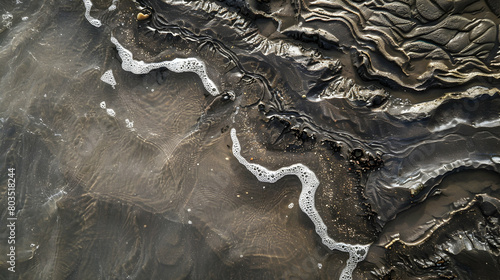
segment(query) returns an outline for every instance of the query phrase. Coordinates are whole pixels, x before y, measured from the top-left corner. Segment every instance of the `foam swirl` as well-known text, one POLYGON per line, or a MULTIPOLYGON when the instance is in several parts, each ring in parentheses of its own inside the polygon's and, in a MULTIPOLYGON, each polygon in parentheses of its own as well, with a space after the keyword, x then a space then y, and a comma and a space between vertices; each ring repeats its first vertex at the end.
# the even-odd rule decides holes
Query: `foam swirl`
POLYGON ((126 71, 136 74, 146 74, 153 70, 165 67, 169 70, 177 73, 192 72, 196 74, 200 77, 205 88, 212 96, 216 96, 220 94, 219 91, 213 81, 208 77, 205 64, 201 61, 195 58, 177 58, 171 61, 166 61, 150 63, 147 63, 143 61, 138 61, 133 59, 133 54, 119 43, 117 39, 112 36, 110 41, 116 46, 119 55, 122 60, 122 68, 126 71))
POLYGON ((352 273, 358 262, 364 260, 367 254, 370 245, 349 244, 336 241, 327 235, 327 227, 320 216, 315 206, 315 193, 319 185, 319 181, 314 172, 304 165, 299 163, 287 167, 283 167, 275 171, 271 171, 264 167, 254 163, 249 163, 245 158, 241 156, 241 146, 236 135, 236 131, 233 127, 231 130, 231 137, 233 142, 232 149, 234 155, 238 160, 242 164, 261 182, 274 183, 285 176, 290 175, 294 175, 298 177, 302 185, 302 190, 299 199, 299 205, 302 211, 310 218, 314 225, 316 232, 322 240, 323 244, 331 250, 336 250, 349 253, 349 258, 346 265, 341 274, 340 279, 345 280, 352 279, 352 273))

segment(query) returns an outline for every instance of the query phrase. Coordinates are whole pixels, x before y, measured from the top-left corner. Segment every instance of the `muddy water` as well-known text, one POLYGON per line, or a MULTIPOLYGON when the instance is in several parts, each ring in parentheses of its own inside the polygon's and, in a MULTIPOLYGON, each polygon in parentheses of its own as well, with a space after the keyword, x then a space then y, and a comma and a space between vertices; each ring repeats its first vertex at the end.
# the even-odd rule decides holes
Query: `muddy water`
POLYGON ((16 176, 15 272, 8 271, 9 232, 4 225, 0 231, 0 279, 340 279, 434 279, 442 276, 458 279, 492 279, 499 270, 499 215, 500 122, 498 38, 492 35, 500 22, 495 1, 462 1, 452 5, 445 1, 381 1, 377 4, 354 1, 262 1, 17 1, 0 0, 0 48, 0 153, 1 224, 8 224, 9 178, 16 176), (250 163, 274 170, 300 163, 308 168, 320 181, 314 196, 315 210, 324 223, 328 237, 339 243, 370 246, 366 254, 346 273, 351 254, 329 247, 299 202, 304 185, 298 177, 287 176, 273 183, 259 181, 233 154, 230 130, 235 128, 241 147, 241 156, 250 163), (203 68, 173 63, 187 59, 203 68), (15 175, 9 176, 9 168, 15 168, 15 175))

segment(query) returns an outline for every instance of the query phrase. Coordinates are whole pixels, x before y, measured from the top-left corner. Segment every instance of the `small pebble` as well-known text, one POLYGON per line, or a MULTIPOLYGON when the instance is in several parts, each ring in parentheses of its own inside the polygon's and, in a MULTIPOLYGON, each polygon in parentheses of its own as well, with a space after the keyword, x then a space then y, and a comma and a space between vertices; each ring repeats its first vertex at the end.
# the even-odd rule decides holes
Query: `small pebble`
POLYGON ((141 12, 140 11, 137 15, 137 20, 141 21, 144 20, 148 19, 150 16, 150 14, 145 14, 141 12))

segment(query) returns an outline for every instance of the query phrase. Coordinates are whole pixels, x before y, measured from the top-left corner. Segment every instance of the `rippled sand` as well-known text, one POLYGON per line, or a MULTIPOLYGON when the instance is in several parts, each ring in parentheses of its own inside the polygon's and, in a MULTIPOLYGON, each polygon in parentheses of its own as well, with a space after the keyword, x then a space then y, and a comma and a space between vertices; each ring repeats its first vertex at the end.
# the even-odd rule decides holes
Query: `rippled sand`
POLYGON ((8 168, 16 169, 16 273, 7 270, 8 230, 0 226, 0 279, 340 279, 398 279, 494 279, 500 270, 500 191, 499 6, 495 0, 335 1, 155 1, 72 0, 0 1, 0 179, 2 224, 8 224, 8 168), (272 184, 249 171, 253 165, 275 170, 289 166, 300 166, 309 172, 290 173, 272 184), (307 185, 302 173, 316 177, 311 210, 299 202, 307 185), (233 152, 230 130, 237 132, 242 155, 233 152), (346 251, 366 245, 367 251, 346 251))

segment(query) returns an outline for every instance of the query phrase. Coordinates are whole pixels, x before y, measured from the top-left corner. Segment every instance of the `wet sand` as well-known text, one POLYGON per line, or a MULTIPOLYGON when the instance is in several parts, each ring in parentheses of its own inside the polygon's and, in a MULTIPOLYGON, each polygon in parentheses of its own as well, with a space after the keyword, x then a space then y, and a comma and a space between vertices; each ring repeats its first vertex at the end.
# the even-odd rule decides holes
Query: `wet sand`
POLYGON ((499 270, 499 188, 500 149, 498 36, 491 35, 500 22, 498 5, 493 1, 464 1, 452 5, 445 1, 421 0, 411 4, 395 1, 364 2, 354 1, 192 1, 21 1, 2 1, 0 32, 0 163, 0 210, 2 223, 8 223, 8 168, 15 168, 16 272, 10 272, 7 260, 9 229, 0 227, 0 279, 337 279, 342 276, 354 279, 492 279, 499 270), (350 254, 327 247, 310 217, 298 203, 304 183, 294 176, 286 176, 273 183, 259 181, 234 155, 230 130, 235 128, 241 147, 241 156, 250 163, 274 170, 300 163, 308 168, 320 181, 314 196, 315 208, 333 241, 347 244, 370 245, 365 259, 363 255, 351 273, 344 273, 350 254), (172 61, 190 61, 199 66, 178 65, 172 61), (138 20, 138 12, 150 17, 138 20))

